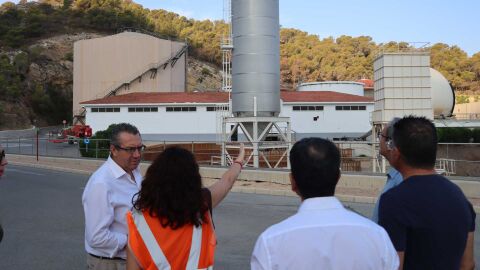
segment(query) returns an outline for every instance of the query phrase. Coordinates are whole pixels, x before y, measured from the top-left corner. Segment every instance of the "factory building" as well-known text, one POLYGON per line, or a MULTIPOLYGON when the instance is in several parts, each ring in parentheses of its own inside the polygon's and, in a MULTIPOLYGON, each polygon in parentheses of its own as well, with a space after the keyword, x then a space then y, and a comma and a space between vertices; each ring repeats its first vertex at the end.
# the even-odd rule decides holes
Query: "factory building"
POLYGON ((80 103, 87 100, 128 93, 149 91, 160 92, 184 91, 186 84, 186 57, 187 45, 183 42, 159 38, 151 33, 126 31, 117 34, 99 38, 81 40, 74 43, 73 101, 73 107, 74 123, 84 123, 85 113, 80 103))
MULTIPOLYGON (((229 93, 223 92, 186 93, 182 92, 162 93, 144 92, 142 93, 132 93, 87 101, 80 103, 86 110, 86 121, 92 127, 94 132, 105 129, 112 123, 128 122, 137 126, 145 140, 187 141, 220 141, 222 116, 229 116, 229 93)), ((280 117, 291 117, 293 137, 297 140, 304 137, 317 136, 333 139, 355 138, 363 135, 371 130, 370 115, 373 110, 373 102, 371 98, 353 94, 328 91, 309 91, 280 91, 281 104, 280 117)))

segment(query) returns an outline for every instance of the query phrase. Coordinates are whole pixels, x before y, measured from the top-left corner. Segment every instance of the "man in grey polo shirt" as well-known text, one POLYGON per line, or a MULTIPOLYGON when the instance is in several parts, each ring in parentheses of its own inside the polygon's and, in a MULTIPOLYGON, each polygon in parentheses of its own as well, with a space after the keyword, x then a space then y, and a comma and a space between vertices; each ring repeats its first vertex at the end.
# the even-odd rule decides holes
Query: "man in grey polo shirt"
MULTIPOLYGON (((390 158, 390 155, 393 149, 393 139, 392 141, 393 133, 393 125, 401 119, 399 118, 393 118, 389 123, 378 135, 380 154, 385 157, 389 162, 390 158)), ((391 167, 387 174, 387 179, 383 189, 378 198, 374 208, 372 219, 374 222, 378 223, 378 219, 379 199, 381 195, 400 184, 402 182, 403 178, 400 172, 398 172, 395 168, 391 167)))

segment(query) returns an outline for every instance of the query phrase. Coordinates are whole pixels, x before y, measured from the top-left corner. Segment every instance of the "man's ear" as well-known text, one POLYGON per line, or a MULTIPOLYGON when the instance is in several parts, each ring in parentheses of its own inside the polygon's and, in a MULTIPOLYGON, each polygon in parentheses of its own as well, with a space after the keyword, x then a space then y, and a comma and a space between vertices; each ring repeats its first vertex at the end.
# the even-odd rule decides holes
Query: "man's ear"
POLYGON ((293 173, 289 173, 289 177, 291 185, 291 187, 292 191, 296 193, 296 194, 300 196, 297 185, 296 184, 295 180, 292 174, 293 173))
POLYGON ((116 153, 117 150, 113 144, 110 144, 110 152, 113 157, 114 155, 115 157, 116 153))
POLYGON ((402 157, 400 152, 398 148, 397 147, 393 147, 389 152, 389 158, 390 156, 389 163, 393 166, 395 165, 393 164, 397 164, 400 161, 402 157))

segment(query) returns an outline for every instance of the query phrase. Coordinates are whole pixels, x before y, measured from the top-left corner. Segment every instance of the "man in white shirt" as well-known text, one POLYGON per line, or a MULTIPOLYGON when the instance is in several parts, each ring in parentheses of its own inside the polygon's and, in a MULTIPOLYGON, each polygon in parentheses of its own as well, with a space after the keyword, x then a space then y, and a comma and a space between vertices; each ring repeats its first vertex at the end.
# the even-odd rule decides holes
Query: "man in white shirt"
POLYGON ((291 173, 290 178, 292 190, 298 194, 302 201, 298 213, 277 224, 273 225, 261 234, 257 240, 251 259, 251 270, 268 269, 293 269, 297 270, 306 269, 393 269, 398 270, 399 262, 397 254, 385 230, 373 222, 344 208, 338 199, 334 197, 335 188, 340 176, 340 155, 338 149, 332 142, 318 138, 307 138, 295 143, 290 152, 291 173))
POLYGON ((126 214, 132 207, 132 197, 140 190, 142 177, 138 166, 141 160, 141 152, 145 149, 138 129, 132 125, 125 123, 120 123, 113 128, 110 144, 110 156, 104 164, 92 174, 85 188, 82 198, 85 216, 85 247, 87 254, 87 264, 89 270, 125 270, 127 236, 128 230, 126 222, 126 214))

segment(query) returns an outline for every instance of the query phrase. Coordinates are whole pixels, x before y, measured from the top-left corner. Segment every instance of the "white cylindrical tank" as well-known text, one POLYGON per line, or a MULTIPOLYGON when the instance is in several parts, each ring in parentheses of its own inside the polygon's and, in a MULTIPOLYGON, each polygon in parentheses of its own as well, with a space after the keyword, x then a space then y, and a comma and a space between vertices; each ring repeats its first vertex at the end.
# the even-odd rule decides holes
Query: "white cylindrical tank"
POLYGON ((445 116, 443 117, 448 117, 452 115, 453 110, 455 103, 455 94, 448 81, 441 73, 434 69, 430 67, 431 82, 432 104, 433 109, 435 118, 445 116))
POLYGON ((297 87, 297 91, 330 91, 348 94, 356 95, 360 96, 364 96, 364 84, 358 82, 348 81, 326 81, 324 82, 316 82, 302 83, 297 87))

